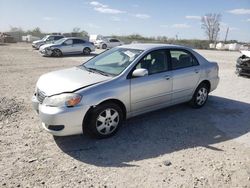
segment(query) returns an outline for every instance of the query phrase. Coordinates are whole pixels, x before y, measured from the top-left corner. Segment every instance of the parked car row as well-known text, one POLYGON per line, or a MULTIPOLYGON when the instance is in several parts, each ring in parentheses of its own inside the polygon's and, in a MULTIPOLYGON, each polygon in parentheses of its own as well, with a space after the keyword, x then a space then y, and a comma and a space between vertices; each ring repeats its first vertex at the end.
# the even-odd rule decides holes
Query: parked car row
POLYGON ((105 49, 109 49, 114 47, 123 45, 124 43, 117 39, 113 38, 105 38, 96 40, 94 43, 90 42, 78 37, 65 37, 62 35, 46 35, 45 37, 40 40, 37 40, 32 43, 32 47, 35 49, 39 50, 40 53, 45 56, 50 56, 59 57, 64 55, 73 54, 81 54, 88 55, 92 52, 95 51, 95 48, 105 49))

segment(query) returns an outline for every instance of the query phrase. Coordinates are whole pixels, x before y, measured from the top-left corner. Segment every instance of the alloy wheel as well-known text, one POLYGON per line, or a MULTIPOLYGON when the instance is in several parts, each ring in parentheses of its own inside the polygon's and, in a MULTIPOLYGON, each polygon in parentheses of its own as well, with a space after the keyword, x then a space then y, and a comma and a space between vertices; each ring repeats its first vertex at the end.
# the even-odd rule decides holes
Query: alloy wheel
POLYGON ((99 114, 96 121, 96 128, 99 133, 103 135, 106 135, 110 134, 114 131, 115 131, 118 125, 120 120, 119 115, 119 114, 116 110, 112 108, 107 108, 109 109, 106 109, 99 114))
POLYGON ((205 103, 207 99, 208 93, 207 89, 205 87, 201 87, 203 88, 200 88, 197 94, 196 100, 198 105, 200 105, 200 106, 204 104, 205 103))
POLYGON ((85 55, 89 55, 91 51, 89 48, 85 48, 83 51, 85 55))
POLYGON ((62 54, 60 50, 54 50, 54 56, 56 57, 60 57, 62 54))

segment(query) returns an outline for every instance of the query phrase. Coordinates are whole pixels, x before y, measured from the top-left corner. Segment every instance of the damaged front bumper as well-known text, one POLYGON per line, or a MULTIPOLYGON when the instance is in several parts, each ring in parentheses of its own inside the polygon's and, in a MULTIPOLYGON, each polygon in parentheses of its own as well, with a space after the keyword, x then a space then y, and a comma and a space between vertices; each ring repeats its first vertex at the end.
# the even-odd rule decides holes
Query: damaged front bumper
POLYGON ((52 50, 47 49, 43 49, 38 51, 44 56, 51 56, 53 52, 52 51, 52 50))
POLYGON ((235 73, 240 76, 242 75, 245 76, 250 76, 250 58, 244 55, 243 55, 237 59, 236 69, 235 73))

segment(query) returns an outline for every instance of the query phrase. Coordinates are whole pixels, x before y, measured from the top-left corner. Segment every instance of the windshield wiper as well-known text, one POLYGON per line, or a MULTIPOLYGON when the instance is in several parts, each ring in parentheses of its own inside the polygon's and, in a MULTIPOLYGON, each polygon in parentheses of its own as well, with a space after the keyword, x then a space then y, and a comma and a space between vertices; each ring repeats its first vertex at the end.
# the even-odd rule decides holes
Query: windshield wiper
POLYGON ((96 72, 105 76, 110 76, 113 75, 106 72, 102 71, 98 69, 92 68, 86 68, 89 69, 91 71, 92 71, 96 72))
POLYGON ((114 75, 100 70, 98 69, 93 68, 89 67, 91 68, 84 66, 86 65, 82 65, 82 67, 84 67, 87 71, 92 72, 98 73, 105 76, 114 76, 114 75))

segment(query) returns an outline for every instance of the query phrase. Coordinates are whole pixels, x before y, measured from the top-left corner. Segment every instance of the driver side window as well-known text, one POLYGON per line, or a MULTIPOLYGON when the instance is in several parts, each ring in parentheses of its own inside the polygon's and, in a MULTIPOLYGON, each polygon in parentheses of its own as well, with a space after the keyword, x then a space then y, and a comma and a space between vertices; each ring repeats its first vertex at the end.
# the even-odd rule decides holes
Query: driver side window
POLYGON ((67 40, 63 43, 67 45, 72 45, 73 43, 72 39, 68 40, 67 40))
POLYGON ((138 64, 137 63, 136 69, 143 68, 148 70, 149 75, 166 71, 168 70, 167 58, 165 50, 159 50, 151 52, 145 56, 144 56, 143 60, 142 58, 138 64))

